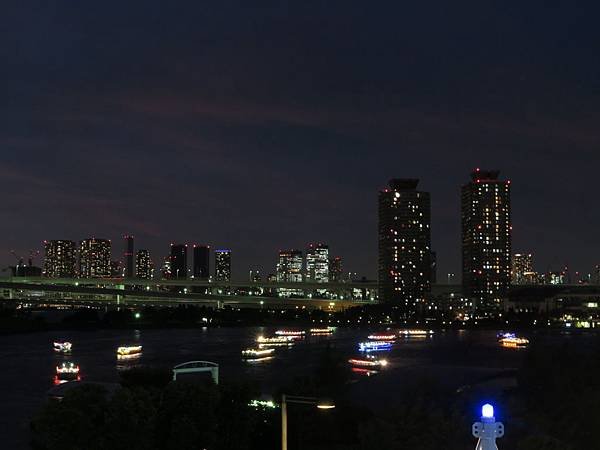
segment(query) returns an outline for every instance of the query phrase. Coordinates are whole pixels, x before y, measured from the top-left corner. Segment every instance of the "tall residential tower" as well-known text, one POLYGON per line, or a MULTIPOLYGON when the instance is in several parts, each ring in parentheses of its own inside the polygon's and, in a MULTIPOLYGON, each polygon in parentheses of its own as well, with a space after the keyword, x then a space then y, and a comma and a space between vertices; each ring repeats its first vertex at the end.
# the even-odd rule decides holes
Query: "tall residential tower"
POLYGON ((325 283, 329 281, 329 247, 324 244, 310 244, 306 253, 306 281, 321 283, 325 283))
POLYGON ((80 277, 85 278, 106 278, 111 276, 111 241, 106 239, 89 238, 81 241, 79 253, 80 261, 80 277))
POLYGON ((411 316, 418 312, 422 303, 431 291, 430 193, 417 190, 419 179, 392 179, 389 183, 389 187, 379 192, 379 300, 393 303, 402 309, 405 316, 411 316))
POLYGON ((482 170, 477 169, 471 173, 471 181, 462 187, 462 240, 463 286, 465 295, 473 299, 476 311, 482 316, 493 316, 502 309, 502 303, 507 294, 511 278, 511 224, 510 201, 510 181, 499 179, 499 171, 482 170))
POLYGON ((220 281, 231 282, 231 250, 227 249, 219 249, 215 251, 215 280, 220 281))
POLYGON ((76 276, 77 256, 76 242, 69 240, 52 240, 48 241, 44 241, 45 255, 43 275, 52 278, 73 278, 76 276))

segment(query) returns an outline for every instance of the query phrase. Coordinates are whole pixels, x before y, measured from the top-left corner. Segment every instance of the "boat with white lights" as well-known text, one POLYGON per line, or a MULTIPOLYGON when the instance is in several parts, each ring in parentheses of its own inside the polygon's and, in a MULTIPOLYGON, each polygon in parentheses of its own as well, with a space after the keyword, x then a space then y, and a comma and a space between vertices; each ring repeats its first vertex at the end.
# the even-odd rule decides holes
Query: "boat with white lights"
POLYGON ((141 356, 142 352, 142 345, 136 346, 124 346, 118 347, 117 352, 117 359, 131 359, 136 358, 141 356))
POLYGON ((364 342, 360 342, 358 345, 360 352, 383 351, 390 350, 392 346, 392 343, 388 341, 368 341, 364 342))
POLYGON ((379 368, 387 366, 388 362, 386 359, 380 359, 367 357, 365 358, 352 358, 347 361, 353 366, 373 368, 379 368))
POLYGON ((275 351, 275 349, 271 348, 250 348, 242 351, 242 356, 246 358, 259 358, 263 357, 272 356, 275 351))
POLYGON ((270 337, 258 336, 256 342, 261 346, 267 346, 288 345, 292 345, 294 337, 288 336, 280 336, 270 337))
POLYGON ((430 336, 434 334, 434 330, 414 329, 404 329, 406 330, 401 330, 399 331, 399 335, 407 337, 417 337, 430 336))
POLYGON ((305 332, 303 331, 289 330, 277 330, 275 333, 276 336, 285 337, 287 337, 291 339, 303 339, 305 334, 305 332))
POLYGON ((72 362, 64 362, 56 367, 56 374, 54 378, 54 384, 56 385, 64 383, 71 381, 80 381, 80 370, 79 366, 72 362))
POLYGON ((529 345, 529 341, 527 338, 519 337, 514 335, 506 334, 508 335, 499 339, 500 344, 505 347, 517 347, 521 348, 529 345))
POLYGON ((310 333, 313 335, 324 335, 331 334, 333 333, 335 329, 332 327, 329 327, 325 328, 312 328, 310 329, 310 333))
POLYGON ((72 344, 67 341, 63 341, 65 342, 53 342, 53 348, 55 352, 60 353, 70 353, 72 348, 72 344))
POLYGON ((352 372, 367 376, 369 376, 374 375, 379 373, 379 371, 371 368, 361 367, 352 367, 352 372))
POLYGON ((368 339, 376 341, 393 341, 397 338, 395 334, 373 334, 368 336, 368 339))

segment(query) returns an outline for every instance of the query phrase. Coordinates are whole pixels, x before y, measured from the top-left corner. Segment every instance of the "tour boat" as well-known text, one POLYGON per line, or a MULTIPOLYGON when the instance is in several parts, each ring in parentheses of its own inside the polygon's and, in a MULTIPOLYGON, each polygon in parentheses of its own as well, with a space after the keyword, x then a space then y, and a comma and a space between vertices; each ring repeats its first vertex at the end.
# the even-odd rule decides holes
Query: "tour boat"
POLYGON ((392 343, 387 341, 367 341, 365 342, 361 342, 358 344, 359 350, 364 352, 379 351, 383 351, 390 350, 392 346, 392 343))
POLYGON ((332 327, 329 327, 325 328, 314 328, 310 329, 310 333, 313 335, 326 335, 331 334, 334 332, 334 328, 332 327))
POLYGON ((272 359, 275 349, 271 348, 264 348, 260 345, 257 349, 253 348, 247 349, 242 351, 242 358, 247 362, 252 363, 264 361, 272 359))
POLYGON ((79 375, 80 370, 79 366, 71 362, 63 362, 62 364, 56 367, 56 374, 54 378, 54 384, 58 385, 64 383, 71 381, 81 381, 80 374, 79 375))
POLYGON ((70 342, 64 341, 66 342, 53 342, 53 348, 55 352, 60 353, 70 353, 72 348, 72 344, 70 342))
POLYGON ((304 337, 305 333, 304 331, 284 330, 278 330, 274 333, 278 336, 285 337, 287 337, 291 339, 301 339, 304 337))
POLYGON ((497 337, 498 341, 502 341, 502 339, 509 338, 514 338, 516 337, 515 333, 507 332, 499 332, 497 335, 497 337))
POLYGON ((289 336, 281 336, 269 337, 259 336, 256 340, 256 342, 263 346, 266 345, 291 345, 293 338, 289 336))
POLYGON ((142 346, 141 345, 137 346, 124 346, 118 347, 117 352, 117 359, 132 359, 141 356, 142 352, 142 346))
POLYGON ((376 370, 373 370, 368 368, 360 367, 352 367, 352 372, 357 373, 368 376, 374 375, 380 373, 376 370))
POLYGON ((434 334, 433 330, 413 329, 408 329, 404 330, 400 330, 398 334, 408 337, 414 336, 415 337, 429 336, 434 334))
POLYGON ((393 341, 395 340, 396 336, 395 334, 374 334, 368 336, 368 339, 378 341, 393 341))
POLYGON ((347 361, 353 366, 374 368, 379 367, 385 367, 388 363, 386 359, 380 359, 372 358, 366 357, 368 358, 352 358, 347 361))
POLYGON ((269 348, 260 348, 256 349, 254 348, 250 348, 242 351, 242 356, 248 358, 259 358, 263 357, 270 356, 274 353, 275 349, 269 348))
POLYGON ((513 335, 514 336, 509 336, 501 338, 500 341, 501 345, 505 347, 525 347, 529 344, 529 340, 525 338, 519 337, 517 337, 513 335))

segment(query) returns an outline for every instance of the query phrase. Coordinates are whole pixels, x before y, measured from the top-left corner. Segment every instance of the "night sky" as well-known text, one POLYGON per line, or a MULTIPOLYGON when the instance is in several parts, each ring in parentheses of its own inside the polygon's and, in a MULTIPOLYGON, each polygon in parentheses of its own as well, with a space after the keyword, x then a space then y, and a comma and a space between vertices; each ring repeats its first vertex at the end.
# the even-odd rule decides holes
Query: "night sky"
POLYGON ((278 248, 305 248, 310 241, 329 243, 332 253, 344 257, 346 269, 375 278, 377 255, 377 193, 391 177, 417 177, 432 196, 432 240, 438 255, 440 280, 449 271, 460 272, 460 188, 474 167, 499 169, 512 182, 514 251, 533 251, 537 270, 560 269, 566 262, 575 270, 589 271, 600 261, 599 118, 600 94, 600 35, 597 10, 582 7, 582 2, 469 2, 265 1, 115 2, 33 1, 4 2, 0 22, 0 199, 0 261, 4 267, 14 262, 10 249, 25 255, 29 249, 41 249, 42 239, 80 239, 91 236, 113 238, 114 256, 123 251, 120 236, 127 232, 136 236, 136 248, 149 248, 157 265, 167 253, 169 242, 207 243, 232 249, 234 278, 244 280, 250 267, 273 273, 278 248))

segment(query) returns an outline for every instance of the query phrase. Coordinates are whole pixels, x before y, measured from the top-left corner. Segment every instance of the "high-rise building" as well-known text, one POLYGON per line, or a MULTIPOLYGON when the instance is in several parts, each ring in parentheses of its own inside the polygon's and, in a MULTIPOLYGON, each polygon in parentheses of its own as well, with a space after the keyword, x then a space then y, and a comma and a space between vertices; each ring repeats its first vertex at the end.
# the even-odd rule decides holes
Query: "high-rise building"
POLYGON ((227 249, 219 249, 215 251, 215 280, 218 281, 231 282, 231 250, 227 249))
POLYGON ((193 245, 193 275, 195 279, 207 280, 210 276, 210 246, 203 246, 193 245))
POLYGON ((311 282, 324 283, 329 282, 329 246, 322 244, 309 244, 306 255, 306 280, 311 282))
POLYGON ((303 260, 303 255, 301 250, 279 250, 279 258, 276 270, 276 278, 278 282, 302 282, 303 280, 302 274, 303 260))
POLYGON ((259 270, 250 270, 249 273, 249 281, 254 283, 258 283, 262 281, 262 277, 259 270))
POLYGON ((339 256, 332 258, 330 258, 329 263, 329 278, 331 282, 342 282, 343 277, 343 273, 342 258, 339 256))
POLYGON ((77 268, 77 257, 76 242, 69 240, 51 240, 49 241, 44 241, 45 255, 43 276, 54 278, 72 278, 76 276, 77 268))
POLYGON ((463 285, 465 295, 473 299, 476 311, 483 316, 492 316, 502 308, 503 300, 507 294, 511 278, 511 236, 510 181, 499 179, 499 171, 493 171, 476 169, 471 175, 471 181, 462 187, 462 239, 463 285))
POLYGON ((512 265, 511 278, 513 284, 529 284, 531 281, 532 276, 530 276, 534 273, 533 266, 533 261, 532 254, 520 253, 515 253, 512 257, 512 265))
POLYGON ((111 276, 111 241, 106 239, 89 238, 81 241, 79 253, 80 263, 80 277, 85 278, 105 278, 111 276))
POLYGON ((163 259, 163 264, 160 270, 161 274, 162 279, 171 279, 172 277, 172 269, 171 258, 172 257, 168 256, 163 259))
POLYGON ((123 259, 125 263, 124 272, 124 276, 127 278, 132 278, 135 276, 134 255, 134 237, 130 235, 124 235, 124 252, 123 259))
POLYGON ((125 269, 124 269, 122 261, 118 260, 112 260, 110 263, 110 277, 113 278, 119 278, 124 277, 124 273, 125 269))
MULTIPOLYGON (((276 281, 284 283, 299 283, 303 281, 303 276, 302 272, 303 266, 303 253, 299 250, 279 250, 279 257, 276 269, 276 281)), ((277 291, 279 296, 284 297, 297 296, 301 296, 304 292, 300 289, 278 288, 277 291)))
POLYGON ((379 298, 384 301, 393 303, 399 307, 405 316, 411 316, 418 312, 431 290, 430 193, 417 190, 418 179, 392 179, 389 183, 389 187, 379 192, 379 298))
POLYGON ((178 279, 183 279, 187 278, 188 269, 187 258, 187 244, 171 244, 170 253, 170 264, 171 278, 178 279))
POLYGON ((144 249, 139 249, 136 254, 136 277, 142 279, 152 279, 154 270, 152 260, 151 260, 149 251, 144 249))

